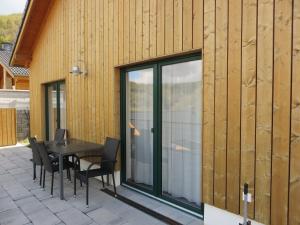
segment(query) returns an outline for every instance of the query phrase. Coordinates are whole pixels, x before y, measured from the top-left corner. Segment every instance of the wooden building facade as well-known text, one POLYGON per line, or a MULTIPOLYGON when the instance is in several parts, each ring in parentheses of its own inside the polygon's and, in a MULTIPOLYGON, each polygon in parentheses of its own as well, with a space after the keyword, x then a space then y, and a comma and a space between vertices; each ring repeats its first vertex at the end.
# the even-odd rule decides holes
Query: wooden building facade
POLYGON ((201 55, 203 84, 202 135, 201 153, 202 157, 201 201, 238 214, 242 212, 241 192, 244 182, 249 183, 253 201, 250 205, 250 214, 256 221, 274 225, 295 225, 300 223, 300 71, 300 1, 296 0, 121 0, 49 0, 45 1, 31 0, 29 4, 11 61, 12 64, 30 67, 30 92, 31 134, 44 139, 46 135, 45 122, 45 89, 47 82, 64 81, 66 111, 65 122, 71 137, 102 143, 107 135, 120 138, 120 81, 122 68, 147 62, 167 59, 177 55, 181 56, 197 53, 201 55), (74 76, 69 72, 74 64, 87 71, 87 75, 74 76))
POLYGON ((3 42, 5 43, 0 43, 0 89, 9 89, 24 90, 28 90, 29 88, 29 73, 27 69, 26 68, 18 67, 13 67, 9 66, 9 61, 11 56, 12 50, 12 45, 11 43, 3 42))

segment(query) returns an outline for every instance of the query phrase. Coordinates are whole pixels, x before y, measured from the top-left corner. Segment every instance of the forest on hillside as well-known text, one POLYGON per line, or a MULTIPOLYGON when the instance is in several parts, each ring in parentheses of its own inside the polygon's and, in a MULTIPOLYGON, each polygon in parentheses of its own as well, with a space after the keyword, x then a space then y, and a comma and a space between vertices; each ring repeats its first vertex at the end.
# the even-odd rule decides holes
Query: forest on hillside
POLYGON ((18 32, 19 28, 22 18, 22 14, 12 14, 10 15, 1 15, 0 18, 0 43, 5 42, 13 42, 15 39, 18 32))

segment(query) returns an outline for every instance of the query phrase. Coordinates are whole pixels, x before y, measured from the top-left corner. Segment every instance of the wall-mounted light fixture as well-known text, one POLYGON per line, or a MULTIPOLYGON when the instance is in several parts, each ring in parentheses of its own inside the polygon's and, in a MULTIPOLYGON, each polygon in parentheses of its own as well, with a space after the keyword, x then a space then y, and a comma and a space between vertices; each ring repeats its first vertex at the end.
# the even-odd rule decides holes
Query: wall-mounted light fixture
POLYGON ((87 75, 87 71, 85 69, 83 72, 79 66, 72 66, 72 68, 70 72, 71 74, 76 76, 79 75, 87 75))

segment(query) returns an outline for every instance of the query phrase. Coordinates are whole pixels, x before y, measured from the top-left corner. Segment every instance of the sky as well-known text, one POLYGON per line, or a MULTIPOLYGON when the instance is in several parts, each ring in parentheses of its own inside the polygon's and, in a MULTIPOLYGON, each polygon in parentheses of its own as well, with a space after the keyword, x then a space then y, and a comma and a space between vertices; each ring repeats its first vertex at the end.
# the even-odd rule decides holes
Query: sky
POLYGON ((0 0, 0 15, 6 15, 14 13, 23 13, 27 0, 0 0))

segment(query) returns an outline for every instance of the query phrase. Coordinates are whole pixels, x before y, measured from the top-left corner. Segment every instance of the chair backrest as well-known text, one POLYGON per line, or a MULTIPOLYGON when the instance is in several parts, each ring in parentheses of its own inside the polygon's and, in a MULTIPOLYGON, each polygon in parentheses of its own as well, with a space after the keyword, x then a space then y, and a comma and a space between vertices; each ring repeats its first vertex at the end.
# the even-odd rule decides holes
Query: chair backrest
POLYGON ((33 162, 37 165, 42 165, 42 161, 40 155, 39 156, 38 144, 35 137, 30 137, 28 138, 32 151, 32 158, 33 162))
POLYGON ((49 157, 48 154, 46 147, 44 143, 37 143, 40 156, 41 157, 44 168, 46 170, 49 172, 52 172, 52 165, 49 157))
POLYGON ((105 162, 101 162, 101 168, 109 172, 113 172, 114 170, 114 163, 106 163, 105 160, 111 161, 115 161, 117 156, 118 148, 119 150, 120 141, 116 139, 108 137, 107 136, 106 141, 104 147, 104 152, 102 156, 102 160, 105 162))
POLYGON ((62 143, 64 142, 64 138, 66 130, 64 129, 56 129, 54 140, 56 143, 62 143))

